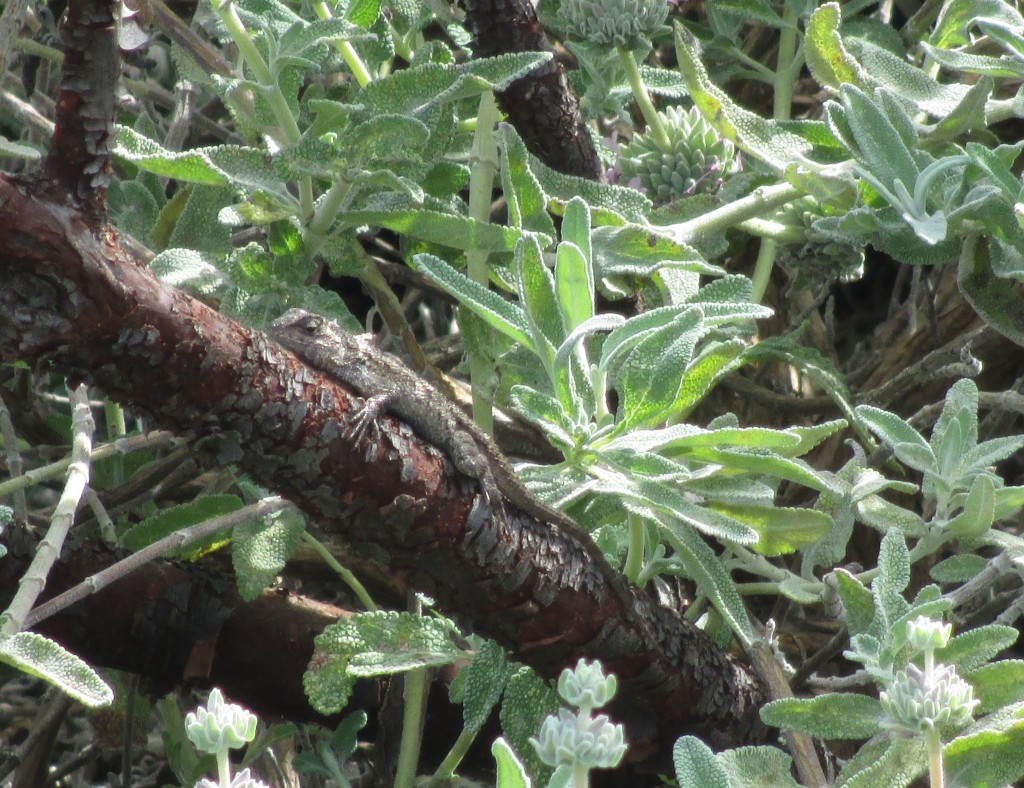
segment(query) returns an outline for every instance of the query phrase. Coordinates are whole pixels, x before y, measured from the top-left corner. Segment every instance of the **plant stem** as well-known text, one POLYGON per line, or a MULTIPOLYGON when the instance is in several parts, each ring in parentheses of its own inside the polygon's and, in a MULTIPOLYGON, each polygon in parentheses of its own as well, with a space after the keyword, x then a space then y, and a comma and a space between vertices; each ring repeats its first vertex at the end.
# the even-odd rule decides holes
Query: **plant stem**
POLYGON ((649 134, 653 135, 659 147, 667 151, 670 147, 670 141, 663 123, 656 110, 640 74, 638 65, 633 53, 620 46, 616 48, 621 63, 625 71, 626 77, 635 98, 647 124, 649 134))
POLYGON ((458 738, 432 776, 427 784, 427 788, 436 788, 449 783, 454 775, 454 771, 458 767, 476 738, 476 733, 464 727, 458 738))
MULTIPOLYGON (((297 144, 301 138, 301 130, 271 68, 260 53, 241 20, 233 3, 229 0, 214 0, 213 7, 236 45, 244 61, 250 69, 258 82, 279 126, 280 142, 291 145, 297 144)), ((313 199, 312 180, 310 176, 302 176, 298 181, 300 205, 300 219, 304 224, 313 218, 313 199)))
POLYGON ((756 189, 749 195, 688 221, 662 228, 662 232, 670 235, 677 243, 690 244, 702 236, 723 232, 732 227, 803 196, 805 192, 788 183, 781 183, 756 189))
MULTIPOLYGON (((490 207, 494 178, 498 168, 498 154, 494 128, 500 116, 493 94, 486 90, 480 97, 476 128, 470 158, 469 217, 485 223, 490 221, 490 207)), ((491 367, 486 358, 477 353, 472 353, 469 362, 473 394, 473 416, 477 424, 488 433, 493 432, 493 415, 490 402, 484 397, 484 382, 492 373, 491 367)), ((486 287, 489 281, 488 251, 480 249, 473 249, 466 252, 468 278, 486 287)))
POLYGON ((92 438, 94 430, 87 390, 84 385, 80 385, 71 393, 73 441, 72 455, 64 487, 53 513, 46 535, 38 545, 30 565, 20 579, 18 589, 8 607, 0 617, 0 636, 12 636, 28 627, 29 614, 35 601, 43 590, 50 571, 59 557, 90 479, 92 460, 92 438))
POLYGON ((304 532, 302 538, 317 554, 339 577, 352 591, 367 611, 374 612, 379 609, 364 586, 352 572, 339 563, 321 542, 307 532, 304 532))
POLYGON ((402 735, 394 785, 397 788, 413 788, 415 780, 421 741, 422 723, 427 673, 427 669, 419 668, 404 673, 404 711, 402 735))
MULTIPOLYGON (((373 81, 373 77, 350 41, 338 41, 333 43, 336 49, 342 56, 361 88, 373 81)), ((321 0, 318 2, 314 2, 312 7, 318 18, 324 20, 334 17, 330 7, 321 0)))
MULTIPOLYGON (((783 20, 785 24, 780 33, 779 50, 773 87, 774 91, 773 116, 776 120, 788 120, 791 116, 792 93, 796 70, 801 59, 797 55, 797 20, 794 3, 784 3, 783 20)), ((753 284, 751 300, 754 304, 762 302, 777 257, 778 245, 772 238, 762 238, 760 244, 752 278, 753 284)))
POLYGON ((944 783, 942 749, 942 744, 939 733, 936 727, 932 726, 927 731, 925 735, 928 750, 929 760, 930 784, 931 788, 943 788, 944 783))
POLYGON ((643 519, 630 512, 627 516, 628 532, 628 540, 627 556, 623 569, 623 573, 631 582, 636 583, 641 571, 644 557, 645 537, 645 529, 643 519))

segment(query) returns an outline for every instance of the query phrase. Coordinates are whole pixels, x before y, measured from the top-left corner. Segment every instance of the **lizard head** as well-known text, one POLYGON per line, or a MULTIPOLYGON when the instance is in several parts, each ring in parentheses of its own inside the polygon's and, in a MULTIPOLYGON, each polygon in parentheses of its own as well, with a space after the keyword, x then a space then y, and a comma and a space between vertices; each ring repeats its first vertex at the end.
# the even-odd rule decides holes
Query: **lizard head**
POLYGON ((289 310, 271 324, 271 334, 277 334, 286 333, 296 335, 314 337, 323 334, 328 322, 325 318, 311 313, 303 309, 295 308, 289 310))

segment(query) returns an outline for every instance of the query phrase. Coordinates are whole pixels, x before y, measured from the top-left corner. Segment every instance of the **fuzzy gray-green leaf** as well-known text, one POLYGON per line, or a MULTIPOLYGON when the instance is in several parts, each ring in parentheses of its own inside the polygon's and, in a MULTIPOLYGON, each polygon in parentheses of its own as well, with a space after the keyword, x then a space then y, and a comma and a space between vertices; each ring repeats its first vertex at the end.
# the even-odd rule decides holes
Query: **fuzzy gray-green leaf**
POLYGON ((428 254, 414 255, 415 267, 459 299, 460 303, 475 313, 489 325, 531 350, 535 349, 527 318, 521 307, 506 300, 496 293, 469 279, 436 256, 428 254))
POLYGON ((882 706, 876 698, 846 693, 827 693, 811 699, 790 698, 772 701, 763 706, 760 713, 762 719, 766 724, 824 739, 860 739, 870 737, 879 731, 883 715, 882 706))
POLYGON ((717 760, 714 752, 698 738, 691 736, 683 736, 675 742, 672 753, 676 779, 680 788, 730 788, 731 784, 727 771, 717 760))
POLYGON ((113 702, 114 694, 112 690, 89 665, 54 641, 32 632, 19 632, 0 640, 0 661, 25 673, 43 679, 84 704, 92 708, 108 705, 113 702))

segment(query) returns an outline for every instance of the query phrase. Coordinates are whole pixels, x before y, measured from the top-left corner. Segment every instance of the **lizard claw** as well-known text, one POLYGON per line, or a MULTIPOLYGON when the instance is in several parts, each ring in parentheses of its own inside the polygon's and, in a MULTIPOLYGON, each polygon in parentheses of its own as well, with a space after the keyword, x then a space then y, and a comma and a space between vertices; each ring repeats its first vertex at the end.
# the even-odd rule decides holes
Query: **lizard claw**
POLYGON ((391 394, 380 394, 366 399, 361 407, 352 413, 349 426, 345 432, 346 438, 354 442, 370 436, 375 442, 379 439, 379 431, 377 420, 380 415, 387 407, 391 399, 391 394))

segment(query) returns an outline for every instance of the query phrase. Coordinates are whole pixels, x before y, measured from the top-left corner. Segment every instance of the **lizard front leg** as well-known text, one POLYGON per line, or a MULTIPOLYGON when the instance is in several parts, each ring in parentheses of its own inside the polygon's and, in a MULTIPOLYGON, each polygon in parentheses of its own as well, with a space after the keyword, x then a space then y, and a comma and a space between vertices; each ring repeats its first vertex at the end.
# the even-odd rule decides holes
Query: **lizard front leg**
POLYGON ((379 431, 377 420, 395 400, 397 393, 392 390, 363 399, 363 404, 357 408, 353 408, 350 419, 350 423, 344 432, 345 438, 354 442, 370 436, 376 442, 379 438, 379 431))

